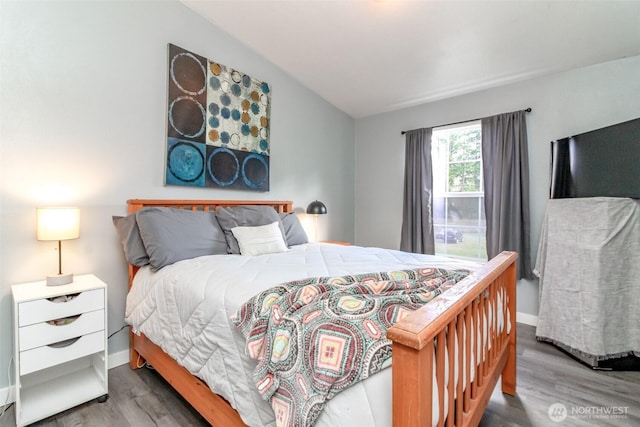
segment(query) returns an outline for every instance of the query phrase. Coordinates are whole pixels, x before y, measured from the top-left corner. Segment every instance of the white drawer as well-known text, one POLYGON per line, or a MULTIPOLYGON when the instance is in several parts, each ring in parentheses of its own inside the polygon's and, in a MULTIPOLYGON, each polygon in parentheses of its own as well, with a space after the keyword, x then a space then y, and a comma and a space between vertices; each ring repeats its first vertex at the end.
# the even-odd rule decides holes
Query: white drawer
POLYGON ((20 352, 20 374, 25 375, 43 369, 86 356, 101 351, 105 350, 105 340, 104 329, 81 337, 72 344, 65 347, 58 347, 44 346, 20 352))
POLYGON ((82 314, 71 323, 58 325, 42 322, 19 328, 19 343, 20 351, 25 351, 34 348, 62 341, 68 339, 88 334, 94 332, 104 330, 105 326, 104 319, 104 310, 98 310, 82 314))
POLYGON ((19 303, 18 306, 19 313, 18 318, 20 327, 37 323, 75 315, 96 310, 104 309, 104 289, 95 289, 88 291, 82 292, 70 301, 64 302, 54 302, 50 301, 46 298, 19 303))

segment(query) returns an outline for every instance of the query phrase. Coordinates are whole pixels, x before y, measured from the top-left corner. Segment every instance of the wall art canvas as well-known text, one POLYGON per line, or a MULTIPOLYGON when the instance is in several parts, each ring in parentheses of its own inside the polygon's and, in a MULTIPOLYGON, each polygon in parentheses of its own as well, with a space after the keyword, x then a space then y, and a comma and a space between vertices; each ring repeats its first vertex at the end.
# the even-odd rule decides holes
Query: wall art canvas
POLYGON ((167 136, 166 153, 165 184, 198 187, 213 187, 265 191, 269 190, 270 154, 269 138, 271 90, 269 85, 249 75, 193 53, 169 43, 167 136))

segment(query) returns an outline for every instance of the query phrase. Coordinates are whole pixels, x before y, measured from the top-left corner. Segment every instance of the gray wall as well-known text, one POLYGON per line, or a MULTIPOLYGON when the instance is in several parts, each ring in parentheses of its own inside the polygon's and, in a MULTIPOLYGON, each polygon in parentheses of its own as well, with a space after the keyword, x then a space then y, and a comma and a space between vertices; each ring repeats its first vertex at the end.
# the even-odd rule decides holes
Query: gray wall
MULTIPOLYGON (((404 136, 399 135, 401 131, 456 122, 530 107, 534 110, 527 115, 530 166, 532 239, 532 257, 535 262, 541 226, 548 197, 550 140, 560 138, 640 117, 640 57, 632 57, 544 77, 402 110, 356 120, 356 204, 355 208, 356 226, 356 244, 399 248, 402 210, 404 155, 404 136)), ((521 313, 538 316, 538 281, 521 281, 518 285, 517 311, 521 313)))
MULTIPOLYGON (((38 242, 35 237, 35 207, 47 205, 72 205, 81 208, 81 238, 63 243, 63 271, 79 274, 92 272, 109 284, 109 331, 116 331, 123 323, 127 278, 126 266, 110 216, 125 214, 127 198, 243 199, 290 199, 299 211, 316 198, 326 203, 330 214, 320 217, 318 239, 353 240, 354 182, 354 119, 339 111, 279 69, 178 2, 0 2, 1 53, 0 77, 0 401, 4 401, 7 383, 6 371, 12 351, 11 284, 37 280, 57 271, 57 255, 54 242, 38 242), (172 43, 268 82, 272 86, 271 135, 271 192, 261 193, 163 186, 168 43, 172 43)), ((121 355, 128 346, 127 336, 123 331, 109 340, 109 353, 121 355)))

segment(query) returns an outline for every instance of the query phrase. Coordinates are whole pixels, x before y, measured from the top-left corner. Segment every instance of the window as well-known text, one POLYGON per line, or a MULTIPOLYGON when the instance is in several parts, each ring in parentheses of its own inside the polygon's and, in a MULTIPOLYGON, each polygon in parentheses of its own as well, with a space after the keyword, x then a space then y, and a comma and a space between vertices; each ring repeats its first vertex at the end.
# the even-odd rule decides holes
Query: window
POLYGON ((486 242, 486 221, 484 211, 484 201, 481 148, 481 122, 470 122, 463 124, 434 129, 432 139, 433 181, 433 213, 436 254, 469 259, 487 259, 486 242))

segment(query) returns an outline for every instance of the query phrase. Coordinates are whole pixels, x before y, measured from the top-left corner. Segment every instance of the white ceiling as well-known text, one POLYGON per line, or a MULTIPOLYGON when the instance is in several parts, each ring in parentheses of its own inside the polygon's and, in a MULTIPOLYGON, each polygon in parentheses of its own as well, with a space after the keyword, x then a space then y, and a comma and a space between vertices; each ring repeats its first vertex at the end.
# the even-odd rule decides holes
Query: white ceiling
POLYGON ((272 1, 266 0, 180 0, 186 5, 287 72, 303 84, 352 117, 358 118, 471 92, 541 75, 640 54, 640 1, 503 1, 305 0, 272 1))

